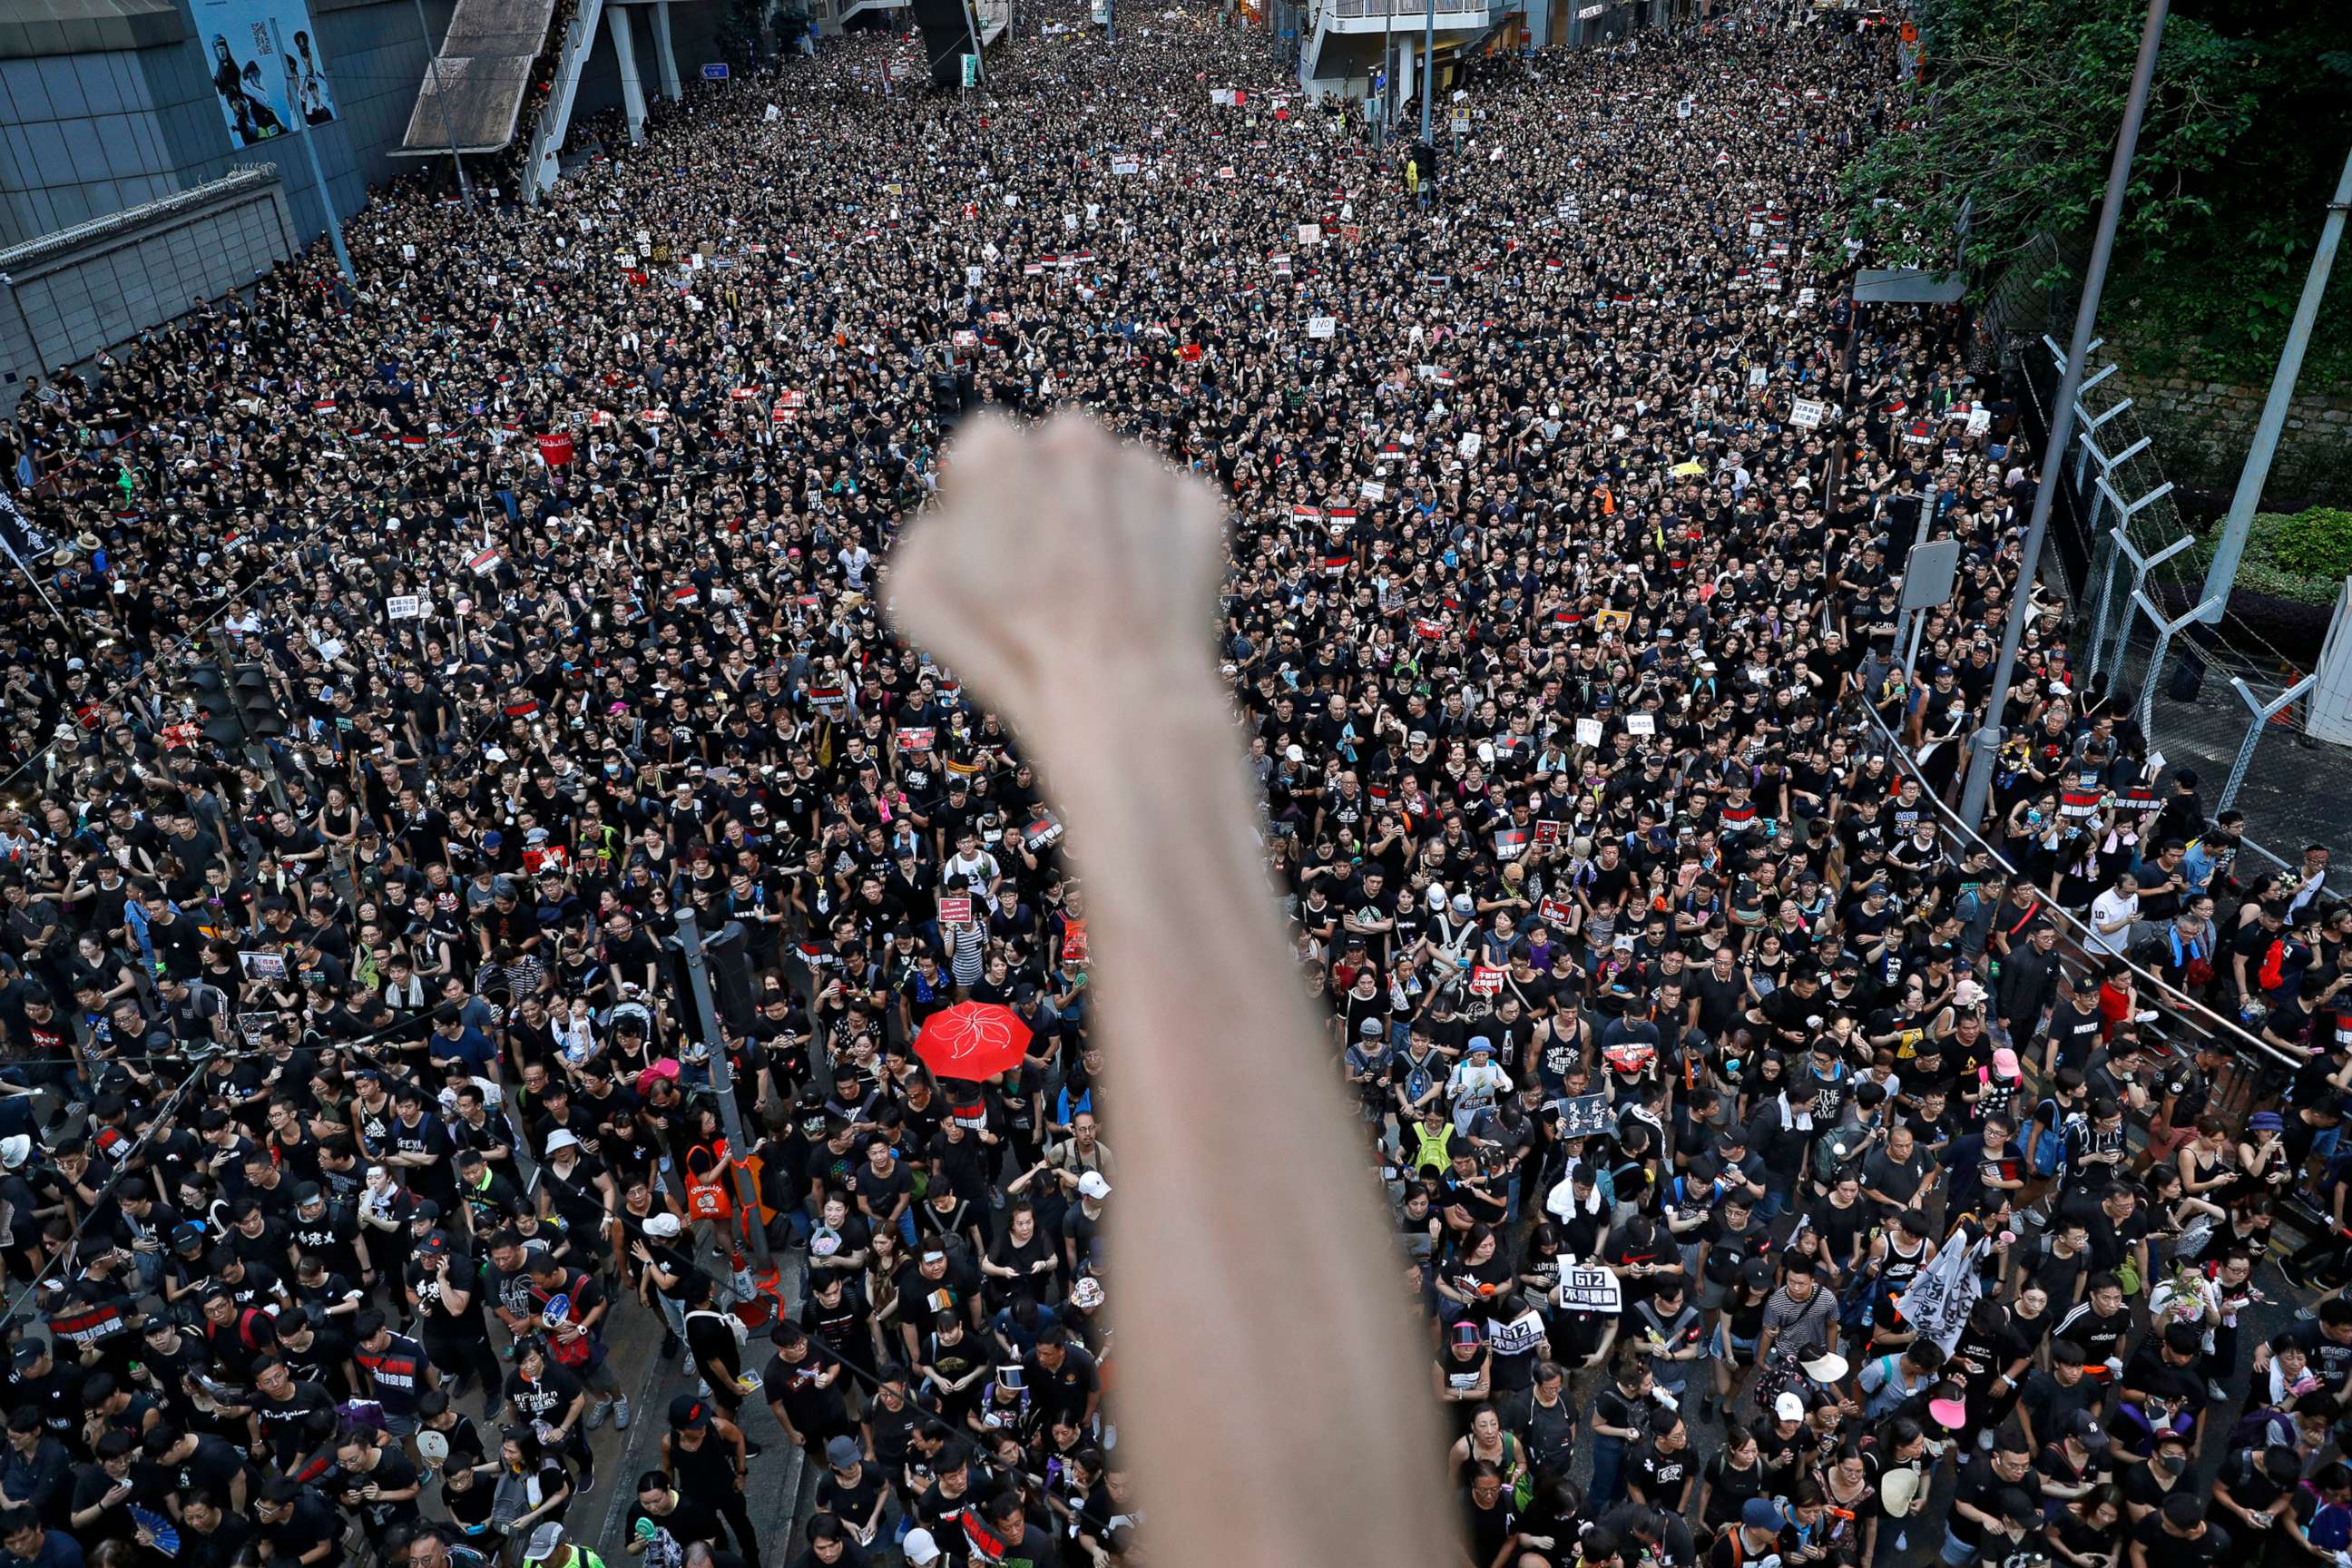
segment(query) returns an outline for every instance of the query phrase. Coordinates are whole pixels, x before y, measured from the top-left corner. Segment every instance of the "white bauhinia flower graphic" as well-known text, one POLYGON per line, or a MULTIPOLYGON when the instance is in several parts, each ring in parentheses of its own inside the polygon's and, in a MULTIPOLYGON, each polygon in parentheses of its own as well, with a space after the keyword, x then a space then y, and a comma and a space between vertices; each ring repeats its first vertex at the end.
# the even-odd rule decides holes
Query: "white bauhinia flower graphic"
POLYGON ((986 1056, 1014 1043, 1011 1019, 995 1010, 972 1007, 951 1010, 934 1020, 929 1031, 939 1042, 944 1062, 958 1063, 986 1056))

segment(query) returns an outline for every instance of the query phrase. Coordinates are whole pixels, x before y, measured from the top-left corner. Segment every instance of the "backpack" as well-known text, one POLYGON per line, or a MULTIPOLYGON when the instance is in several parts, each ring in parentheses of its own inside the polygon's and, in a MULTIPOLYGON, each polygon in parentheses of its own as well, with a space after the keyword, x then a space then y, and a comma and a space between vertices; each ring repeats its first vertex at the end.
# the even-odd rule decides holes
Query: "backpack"
POLYGON ((730 1331, 739 1348, 748 1342, 750 1329, 737 1314, 714 1308, 704 1307, 687 1312, 683 1320, 689 1324, 698 1319, 716 1319, 726 1324, 730 1331))
POLYGON ((2081 1113, 2063 1113, 2054 1097, 2045 1098, 2036 1109, 2036 1121, 2040 1122, 2043 1110, 2049 1112, 2049 1131, 2035 1141, 2031 1164, 2033 1176, 2047 1179, 2058 1173, 2062 1166, 2071 1169, 2076 1146, 2087 1123, 2081 1113))

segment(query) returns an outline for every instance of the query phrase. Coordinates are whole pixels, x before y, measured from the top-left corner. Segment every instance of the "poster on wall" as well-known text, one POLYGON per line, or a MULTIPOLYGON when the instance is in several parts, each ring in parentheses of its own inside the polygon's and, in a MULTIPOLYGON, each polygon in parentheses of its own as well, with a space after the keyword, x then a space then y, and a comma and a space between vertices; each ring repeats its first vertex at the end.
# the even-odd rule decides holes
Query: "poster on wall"
POLYGON ((305 0, 197 0, 194 8, 225 119, 239 146, 250 146, 289 132, 299 122, 314 126, 331 123, 338 117, 327 79, 327 64, 305 0))

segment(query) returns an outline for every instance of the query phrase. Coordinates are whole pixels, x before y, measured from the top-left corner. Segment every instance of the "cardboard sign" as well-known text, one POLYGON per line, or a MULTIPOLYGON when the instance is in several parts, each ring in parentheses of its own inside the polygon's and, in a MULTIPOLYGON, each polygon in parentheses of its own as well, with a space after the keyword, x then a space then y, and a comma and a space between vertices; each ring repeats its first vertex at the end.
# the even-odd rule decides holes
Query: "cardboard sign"
POLYGON ((1329 340, 1335 338, 1337 322, 1335 316, 1310 316, 1307 324, 1307 334, 1309 339, 1319 340, 1329 340))
POLYGON ((1549 849, 1555 847, 1566 837, 1566 825, 1555 819, 1538 819, 1535 825, 1534 843, 1538 849, 1549 849))
POLYGON ((1591 1314, 1616 1314, 1622 1310, 1622 1289, 1613 1273, 1604 1268, 1571 1267, 1563 1269, 1555 1295, 1556 1303, 1566 1311, 1591 1314))
POLYGON ((1481 995, 1496 995, 1501 991, 1507 972, 1501 967, 1480 964, 1475 966, 1469 983, 1471 994, 1481 995))
POLYGON ((1576 741, 1579 745, 1588 747, 1599 746, 1603 739, 1603 724, 1600 720, 1592 718, 1580 718, 1576 721, 1575 730, 1576 741))
POLYGON ((384 601, 387 618, 395 621, 408 619, 421 619, 425 617, 425 600, 420 595, 394 595, 384 601))
POLYGON ((283 979, 287 973, 286 961, 282 953, 264 952, 240 952, 238 955, 241 970, 247 978, 267 979, 283 979))
POLYGON ((1372 479, 1365 479, 1360 483, 1360 494, 1363 499, 1376 502, 1384 501, 1386 493, 1386 485, 1381 481, 1372 479))
POLYGON ((898 749, 903 752, 928 752, 933 744, 935 730, 929 727, 908 727, 898 731, 896 737, 898 749))
POLYGON ((1971 408, 1969 414, 1966 427, 1967 434, 1971 437, 1980 436, 1989 432, 1992 420, 1990 409, 1979 405, 1971 408))
POLYGON ((1826 405, 1820 401, 1799 399, 1791 405, 1790 422, 1796 428, 1806 429, 1817 428, 1822 422, 1826 412, 1826 405))
POLYGON ((1132 155, 1114 155, 1111 163, 1111 171, 1115 175, 1130 176, 1140 172, 1140 159, 1132 155))
POLYGON ((1653 715, 1636 712, 1626 715, 1625 725, 1629 733, 1638 736, 1650 736, 1655 734, 1655 721, 1653 715))
POLYGON ((1064 826, 1053 814, 1041 808, 1024 830, 1024 840, 1028 847, 1033 850, 1045 847, 1058 841, 1064 834, 1064 826))
POLYGON ((1548 897, 1539 902, 1538 919, 1545 923, 1562 927, 1573 924, 1576 913, 1572 907, 1561 900, 1548 897))
POLYGON ((1591 1094, 1557 1101, 1555 1107, 1559 1116, 1559 1136, 1564 1140, 1608 1133, 1614 1130, 1615 1122, 1607 1094, 1591 1094))
POLYGON ((1321 226, 1319 223, 1302 223, 1297 226, 1298 243, 1303 247, 1310 247, 1319 243, 1321 239, 1321 226))
POLYGON ((972 912, 972 901, 969 894, 950 895, 941 894, 937 900, 937 920, 941 926, 971 924, 972 912))

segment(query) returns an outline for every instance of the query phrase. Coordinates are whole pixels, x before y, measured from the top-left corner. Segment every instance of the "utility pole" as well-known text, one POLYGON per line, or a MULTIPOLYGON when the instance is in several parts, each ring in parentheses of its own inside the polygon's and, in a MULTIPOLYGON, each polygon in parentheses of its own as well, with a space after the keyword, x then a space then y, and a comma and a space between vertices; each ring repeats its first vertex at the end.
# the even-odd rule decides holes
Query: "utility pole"
POLYGON ((429 71, 433 79, 436 100, 439 104, 464 210, 469 216, 473 212, 473 195, 469 178, 465 170, 455 136, 454 124, 438 65, 437 50, 431 37, 422 0, 414 0, 421 40, 426 52, 429 71))
POLYGON ((1993 769, 2002 740, 2000 726, 2059 478, 2073 436, 2074 410, 2120 216, 2168 7, 2168 0, 2150 0, 2127 102, 2112 159, 2109 180, 2090 258, 2068 355, 2055 397, 2034 503, 1982 725, 1975 734, 1959 808, 1964 828, 1973 831, 1981 825, 1990 796, 1993 769))
POLYGON ((2216 625, 2221 620, 2278 441, 2283 431, 2306 348, 2324 297, 2352 201, 2352 151, 2348 153, 2324 223, 2319 242, 2244 465, 2202 588, 2203 621, 2216 625))
POLYGON ((287 83, 289 117, 300 126, 297 133, 305 150, 321 205, 331 247, 345 285, 355 285, 355 275, 348 255, 334 203, 315 149, 311 128, 301 106, 301 91, 285 51, 281 30, 275 17, 270 23, 272 41, 287 83))
POLYGON ((763 1270, 772 1261, 765 1226, 760 1223, 760 1197, 743 1161, 747 1146, 733 1090, 731 1067, 712 996, 704 943, 691 900, 686 900, 677 909, 675 942, 686 963, 699 1036, 709 1055, 712 1085, 728 1144, 737 1212, 744 1216, 754 1256, 763 1270))
POLYGON ((1433 148, 1433 114, 1434 86, 1433 66, 1435 0, 1425 0, 1424 47, 1419 85, 1421 89, 1421 142, 1433 148))

